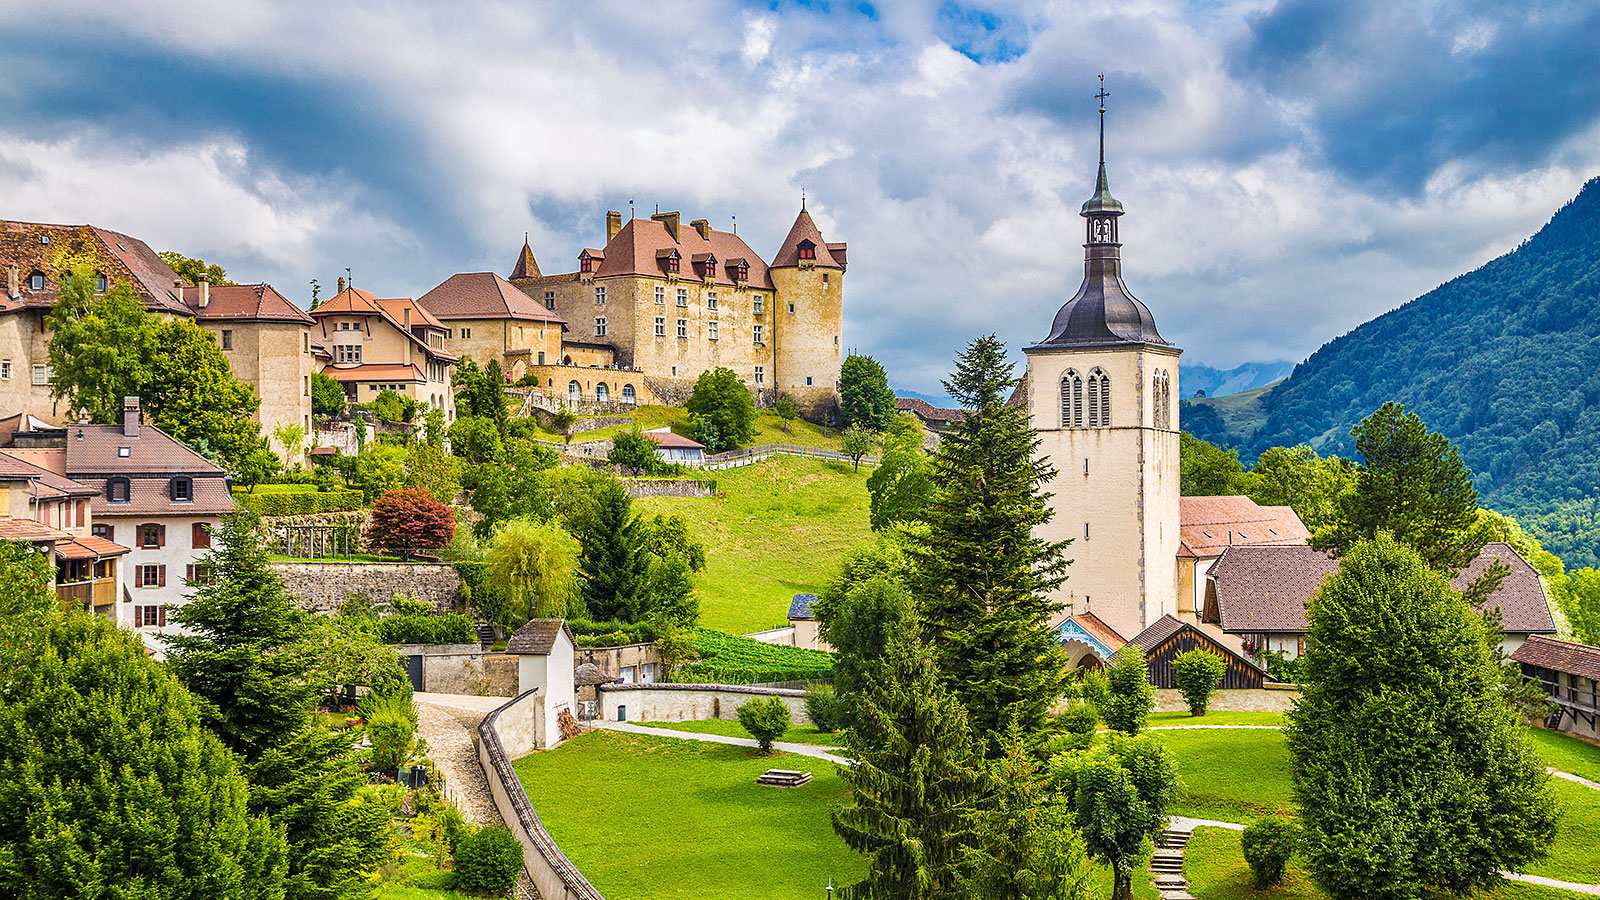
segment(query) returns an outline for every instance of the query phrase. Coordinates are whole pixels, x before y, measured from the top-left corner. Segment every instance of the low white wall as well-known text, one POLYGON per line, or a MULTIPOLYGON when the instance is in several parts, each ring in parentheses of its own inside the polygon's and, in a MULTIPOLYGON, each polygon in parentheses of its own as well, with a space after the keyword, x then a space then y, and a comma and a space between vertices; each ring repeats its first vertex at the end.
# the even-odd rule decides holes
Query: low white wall
POLYGON ((478 752, 495 804, 507 826, 523 846, 525 867, 542 897, 548 900, 605 900, 600 893, 565 856, 545 830, 514 773, 512 761, 530 750, 536 741, 532 724, 537 719, 536 708, 541 704, 536 692, 530 690, 487 715, 478 727, 478 752))
POLYGON ((738 706, 758 696, 777 696, 790 708, 792 724, 811 725, 804 702, 805 692, 791 689, 728 685, 675 684, 631 685, 599 685, 599 718, 611 721, 619 721, 618 708, 624 708, 627 721, 653 721, 672 722, 711 719, 736 719, 738 706))
POLYGON ((747 638, 766 643, 787 646, 795 646, 796 629, 793 625, 742 635, 747 638))

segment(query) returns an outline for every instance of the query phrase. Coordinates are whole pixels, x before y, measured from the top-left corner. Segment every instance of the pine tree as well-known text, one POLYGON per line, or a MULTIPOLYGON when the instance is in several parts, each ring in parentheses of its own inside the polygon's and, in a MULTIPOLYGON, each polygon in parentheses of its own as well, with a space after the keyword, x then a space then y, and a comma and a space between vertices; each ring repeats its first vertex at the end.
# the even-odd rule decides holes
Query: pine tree
POLYGON ((1494 631, 1413 548, 1385 535, 1349 548, 1337 573, 1314 594, 1307 608, 1310 629, 1301 696, 1289 714, 1286 730, 1292 778, 1312 877, 1334 899, 1412 900, 1425 892, 1466 893, 1496 884, 1500 870, 1517 870, 1546 854, 1557 816, 1542 763, 1505 692, 1490 644, 1494 631))
POLYGON ((590 617, 598 621, 619 618, 635 620, 640 616, 648 563, 640 549, 637 519, 631 511, 631 500, 620 482, 609 478, 595 490, 582 521, 579 536, 582 547, 578 568, 584 600, 590 617))
POLYGON ((842 891, 845 900, 942 900, 963 896, 960 875, 964 846, 970 846, 970 819, 983 787, 981 761, 960 702, 940 684, 935 662, 912 635, 895 644, 880 675, 867 686, 854 705, 855 724, 846 736, 855 764, 841 770, 852 804, 833 812, 834 829, 852 849, 869 857, 867 877, 842 891))
POLYGON ((259 538, 259 518, 247 511, 225 515, 202 562, 206 577, 192 588, 189 602, 170 611, 169 617, 192 633, 163 636, 169 647, 169 666, 200 702, 208 723, 233 750, 252 760, 264 750, 290 738, 307 725, 315 694, 306 676, 312 664, 295 649, 307 633, 307 625, 277 576, 266 567, 266 551, 259 538))
POLYGON ((1066 578, 1065 542, 1048 542, 1035 537, 1032 531, 1052 517, 1041 488, 1055 473, 1044 458, 1035 456, 1039 442, 1023 411, 1005 402, 1016 382, 1002 344, 991 335, 974 341, 961 356, 946 389, 969 412, 943 439, 934 461, 934 482, 941 486, 927 509, 927 531, 917 536, 911 551, 915 563, 911 587, 919 604, 924 630, 945 682, 966 707, 974 729, 990 755, 998 754, 998 735, 1013 723, 1031 736, 1048 727, 1051 709, 1066 690, 1065 660, 1050 629, 1052 618, 1063 608, 1046 596, 1066 578))

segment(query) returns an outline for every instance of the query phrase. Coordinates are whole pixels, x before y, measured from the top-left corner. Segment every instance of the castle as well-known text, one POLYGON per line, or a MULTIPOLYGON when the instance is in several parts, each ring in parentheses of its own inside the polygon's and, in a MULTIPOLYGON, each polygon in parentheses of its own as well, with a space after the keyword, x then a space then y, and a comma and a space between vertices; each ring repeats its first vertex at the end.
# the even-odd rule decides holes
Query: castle
POLYGON ((841 329, 847 245, 827 242, 804 206, 769 264, 734 232, 718 231, 702 218, 684 225, 677 211, 624 220, 620 211, 606 212, 604 245, 581 250, 575 272, 545 275, 526 241, 507 280, 493 273, 460 273, 419 298, 418 303, 446 325, 445 351, 484 364, 496 358, 512 380, 537 379, 539 388, 567 403, 683 403, 701 372, 728 367, 768 401, 787 394, 795 399, 808 417, 825 418, 834 407, 842 358, 841 329))

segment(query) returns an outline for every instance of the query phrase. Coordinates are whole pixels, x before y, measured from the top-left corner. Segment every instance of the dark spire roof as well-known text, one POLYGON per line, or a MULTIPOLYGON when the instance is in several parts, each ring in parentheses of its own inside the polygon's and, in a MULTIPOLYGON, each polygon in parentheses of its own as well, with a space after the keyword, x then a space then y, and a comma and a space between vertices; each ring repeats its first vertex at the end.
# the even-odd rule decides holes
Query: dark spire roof
POLYGON ((514 279, 537 278, 543 277, 529 244, 525 238, 525 243, 519 255, 513 270, 509 278, 514 279))
POLYGON ((1088 345, 1143 344, 1171 345, 1159 334, 1150 310, 1128 290, 1121 277, 1120 244, 1118 240, 1118 220, 1124 213, 1123 206, 1109 192, 1104 153, 1104 106, 1101 111, 1100 160, 1095 194, 1084 203, 1080 215, 1086 219, 1084 278, 1076 294, 1056 314, 1049 334, 1037 347, 1064 347, 1088 345))

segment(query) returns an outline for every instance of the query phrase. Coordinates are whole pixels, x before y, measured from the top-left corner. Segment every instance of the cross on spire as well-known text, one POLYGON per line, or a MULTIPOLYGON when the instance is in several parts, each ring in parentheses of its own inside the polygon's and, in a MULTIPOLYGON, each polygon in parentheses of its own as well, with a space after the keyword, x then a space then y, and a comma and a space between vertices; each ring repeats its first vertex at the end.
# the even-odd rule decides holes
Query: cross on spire
POLYGON ((1111 95, 1104 90, 1105 77, 1102 71, 1098 76, 1100 84, 1099 89, 1095 97, 1099 102, 1100 128, 1100 161, 1103 166, 1105 160, 1104 145, 1104 126, 1106 109, 1104 99, 1111 95))

